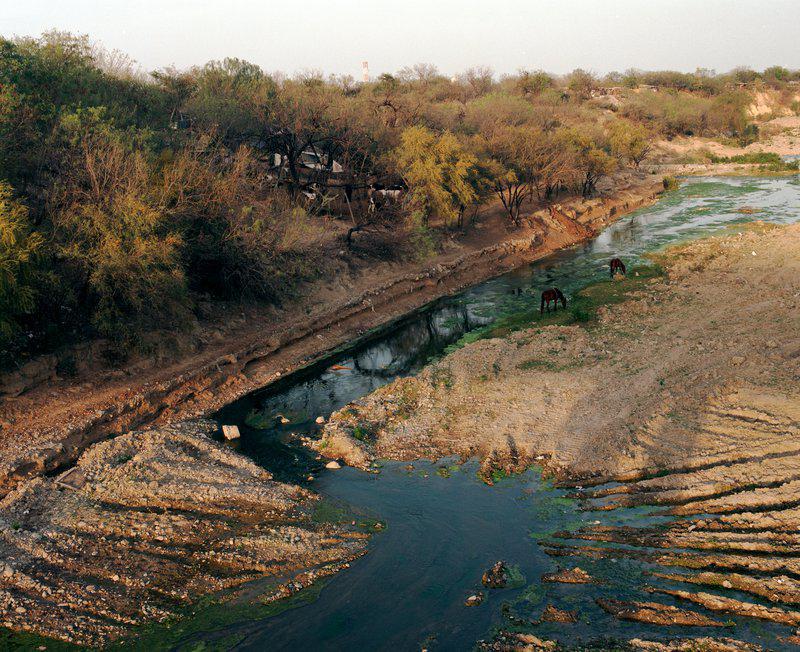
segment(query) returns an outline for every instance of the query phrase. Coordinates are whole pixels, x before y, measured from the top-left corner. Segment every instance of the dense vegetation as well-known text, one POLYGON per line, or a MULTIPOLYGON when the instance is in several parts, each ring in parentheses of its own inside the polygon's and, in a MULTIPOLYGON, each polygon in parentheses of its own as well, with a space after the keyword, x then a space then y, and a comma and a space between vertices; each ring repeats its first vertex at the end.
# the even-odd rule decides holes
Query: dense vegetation
POLYGON ((86 39, 53 32, 38 39, 0 40, 0 347, 3 365, 66 342, 101 336, 109 341, 109 354, 117 359, 141 343, 141 334, 158 329, 178 330, 191 322, 201 300, 278 302, 320 271, 326 228, 321 213, 346 220, 337 250, 382 233, 391 235, 391 255, 420 257, 436 249, 436 230, 463 226, 476 207, 496 196, 513 224, 519 224, 525 201, 549 201, 563 193, 592 194, 599 179, 621 166, 639 167, 655 135, 697 134, 746 139, 754 133, 745 113, 748 97, 740 84, 787 85, 799 75, 776 67, 761 73, 740 70, 727 75, 631 72, 599 80, 582 70, 560 79, 537 70, 496 80, 488 70, 473 69, 451 80, 424 64, 361 85, 346 77, 268 75, 251 63, 230 58, 186 71, 162 70, 143 77, 124 58, 92 47, 86 39), (397 184, 404 192, 367 204, 368 186, 397 184), (629 94, 621 105, 608 102, 610 84, 629 94))

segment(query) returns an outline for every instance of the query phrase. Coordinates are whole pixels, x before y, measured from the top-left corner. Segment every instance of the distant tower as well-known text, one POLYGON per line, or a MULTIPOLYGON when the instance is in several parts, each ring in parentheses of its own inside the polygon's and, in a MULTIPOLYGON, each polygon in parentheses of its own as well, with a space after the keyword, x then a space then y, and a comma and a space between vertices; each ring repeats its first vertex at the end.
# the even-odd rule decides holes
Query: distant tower
POLYGON ((362 68, 363 82, 369 82, 370 78, 369 73, 369 68, 368 61, 363 61, 362 64, 362 68))

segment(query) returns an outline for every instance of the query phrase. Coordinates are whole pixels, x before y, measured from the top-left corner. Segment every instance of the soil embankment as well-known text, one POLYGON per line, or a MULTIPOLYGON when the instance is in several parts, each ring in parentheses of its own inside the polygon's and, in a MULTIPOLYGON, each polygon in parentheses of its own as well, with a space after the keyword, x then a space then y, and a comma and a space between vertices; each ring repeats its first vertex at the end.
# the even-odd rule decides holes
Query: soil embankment
MULTIPOLYGON (((562 560, 586 558, 636 559, 665 568, 653 575, 677 584, 677 589, 654 588, 646 609, 673 626, 682 624, 669 615, 693 610, 715 620, 741 616, 787 626, 787 643, 800 623, 800 565, 800 474, 800 225, 773 228, 762 224, 729 237, 704 239, 668 252, 663 262, 667 273, 634 291, 626 302, 600 311, 599 320, 587 326, 543 326, 469 344, 412 378, 400 379, 332 416, 317 450, 364 467, 376 456, 401 459, 450 455, 480 456, 486 474, 517 471, 533 463, 544 465, 599 514, 651 505, 673 517, 659 526, 598 524, 558 534, 546 544, 547 552, 562 560)), ((642 613, 642 604, 613 604, 621 617, 642 613)))
MULTIPOLYGON (((209 414, 215 410, 336 348, 437 298, 591 237, 621 214, 654 201, 662 188, 660 177, 641 175, 618 181, 610 196, 586 201, 575 200, 529 215, 528 226, 515 232, 480 228, 465 240, 451 244, 441 256, 425 265, 394 265, 373 275, 363 274, 335 290, 310 288, 308 299, 279 314, 246 321, 237 317, 240 325, 192 355, 158 368, 124 370, 93 379, 62 380, 54 378, 17 396, 6 395, 0 405, 0 496, 24 480, 72 463, 92 443, 135 428, 209 414)), ((6 389, 25 380, 16 376, 4 379, 6 389)), ((34 364, 29 373, 38 373, 34 364)))

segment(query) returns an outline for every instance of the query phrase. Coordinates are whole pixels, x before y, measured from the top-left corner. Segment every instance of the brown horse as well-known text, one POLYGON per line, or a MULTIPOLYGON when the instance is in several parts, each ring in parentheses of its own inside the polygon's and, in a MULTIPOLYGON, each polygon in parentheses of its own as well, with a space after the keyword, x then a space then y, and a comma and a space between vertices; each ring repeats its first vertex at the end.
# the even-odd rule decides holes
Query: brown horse
POLYGON ((626 268, 624 264, 621 259, 617 258, 613 258, 610 262, 610 274, 612 278, 614 277, 617 272, 619 272, 624 275, 626 275, 626 268))
POLYGON ((566 308, 566 299, 563 293, 557 288, 553 287, 542 292, 541 299, 540 315, 544 312, 546 306, 549 312, 550 308, 550 302, 552 301, 554 305, 554 310, 557 310, 558 305, 558 301, 561 301, 563 308, 566 308))

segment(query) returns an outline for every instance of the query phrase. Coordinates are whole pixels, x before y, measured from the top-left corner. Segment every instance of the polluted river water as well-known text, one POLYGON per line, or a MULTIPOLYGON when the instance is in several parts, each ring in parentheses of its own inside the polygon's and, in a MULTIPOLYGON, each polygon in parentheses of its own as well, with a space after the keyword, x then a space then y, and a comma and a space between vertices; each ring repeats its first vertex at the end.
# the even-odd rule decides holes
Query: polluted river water
MULTIPOLYGON (((684 629, 623 622, 602 611, 594 602, 599 597, 647 601, 644 585, 659 585, 645 562, 628 559, 580 559, 580 566, 602 581, 594 584, 541 584, 540 577, 559 566, 539 545, 552 534, 600 521, 605 524, 657 524, 662 517, 648 507, 601 513, 581 510, 581 504, 541 479, 536 469, 486 486, 477 476, 477 463, 443 460, 408 463, 385 462, 377 475, 348 468, 332 471, 299 443, 299 435, 316 436, 320 426, 315 422, 399 376, 414 374, 469 332, 492 323, 497 317, 537 306, 540 289, 556 285, 568 296, 587 284, 608 277, 608 259, 618 256, 630 266, 640 263, 644 255, 676 243, 721 232, 754 219, 786 224, 800 219, 800 182, 795 178, 692 178, 653 205, 625 216, 594 239, 435 302, 375 336, 222 409, 217 416, 220 423, 238 424, 243 438, 233 444, 280 480, 305 485, 322 495, 329 511, 374 518, 386 525, 373 535, 368 553, 328 581, 313 601, 265 618, 242 618, 203 629, 178 642, 175 649, 300 650, 390 649, 470 649, 498 628, 521 627, 543 638, 552 637, 569 646, 605 639, 598 649, 613 649, 612 639, 625 640, 635 637, 662 639, 688 632, 684 629), (481 574, 500 558, 513 569, 513 581, 506 589, 486 590, 481 585, 481 574), (577 622, 568 626, 558 623, 534 624, 547 603, 576 613, 577 622), (486 599, 479 606, 465 607, 464 599, 482 590, 486 599)), ((745 618, 732 618, 723 632, 702 627, 691 627, 691 636, 731 636, 775 649, 789 649, 778 640, 788 629, 745 618)))

